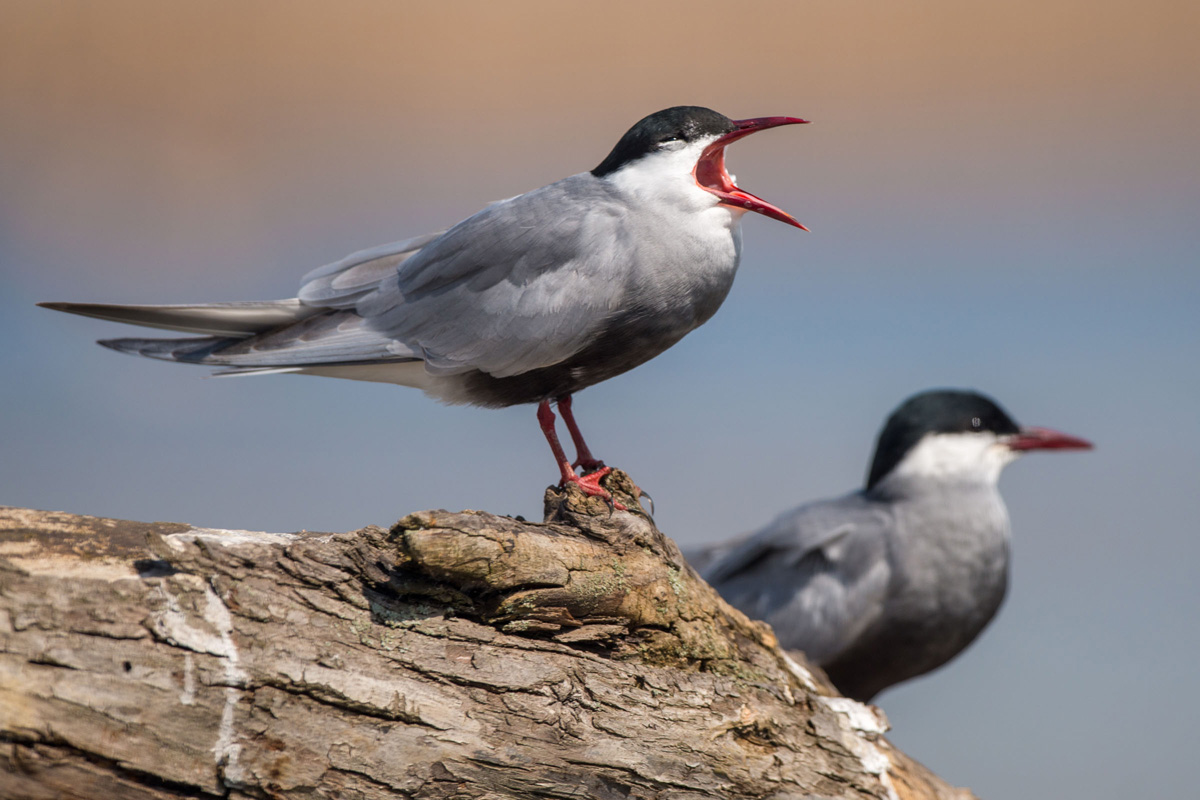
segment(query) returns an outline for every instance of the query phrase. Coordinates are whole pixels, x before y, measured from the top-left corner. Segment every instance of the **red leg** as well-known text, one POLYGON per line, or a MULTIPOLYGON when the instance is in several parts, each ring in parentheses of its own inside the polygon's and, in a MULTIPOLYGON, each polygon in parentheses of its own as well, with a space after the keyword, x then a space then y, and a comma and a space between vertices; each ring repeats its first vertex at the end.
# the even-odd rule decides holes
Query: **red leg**
MULTIPOLYGON (((612 470, 606 467, 590 473, 582 477, 576 475, 563 450, 555 429, 555 416, 550 408, 549 401, 542 401, 538 406, 536 417, 558 463, 561 475, 560 487, 570 481, 579 485, 588 496, 598 496, 606 500, 618 510, 627 510, 625 506, 613 500, 611 494, 598 484, 600 480, 612 470)), ((564 418, 568 415, 564 412, 564 418)))
POLYGON ((572 412, 572 395, 567 395, 557 400, 557 406, 570 434, 577 453, 577 458, 573 465, 583 468, 587 472, 603 468, 605 463, 593 457, 586 443, 583 438, 572 412))

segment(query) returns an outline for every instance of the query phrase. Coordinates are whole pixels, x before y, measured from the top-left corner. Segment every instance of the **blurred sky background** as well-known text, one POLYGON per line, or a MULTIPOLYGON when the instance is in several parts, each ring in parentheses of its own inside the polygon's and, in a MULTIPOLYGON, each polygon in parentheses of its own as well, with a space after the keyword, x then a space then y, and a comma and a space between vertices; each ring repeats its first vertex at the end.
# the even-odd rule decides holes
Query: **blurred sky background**
POLYGON ((881 695, 895 742, 948 779, 989 798, 1192 796, 1200 650, 1200 523, 1200 5, 1184 2, 756 2, 559 3, 71 2, 0 2, 0 503, 125 518, 276 531, 353 529, 425 508, 473 508, 540 518, 542 491, 557 475, 531 405, 498 411, 444 407, 404 387, 289 376, 205 381, 206 370, 120 356, 92 344, 134 329, 34 308, 35 301, 193 302, 294 296, 301 274, 352 251, 443 227, 494 201, 595 166, 633 121, 665 106, 700 103, 733 117, 797 114, 814 124, 771 131, 731 147, 727 162, 742 186, 798 216, 810 234, 749 214, 739 280, 718 316, 654 362, 579 395, 575 407, 592 449, 654 494, 659 527, 686 545, 741 533, 799 503, 859 486, 883 417, 908 394, 933 386, 974 387, 994 396, 1023 424, 1046 425, 1095 440, 1095 452, 1034 454, 1009 468, 1001 482, 1014 525, 1013 585, 1001 615, 968 652, 941 671, 881 695))

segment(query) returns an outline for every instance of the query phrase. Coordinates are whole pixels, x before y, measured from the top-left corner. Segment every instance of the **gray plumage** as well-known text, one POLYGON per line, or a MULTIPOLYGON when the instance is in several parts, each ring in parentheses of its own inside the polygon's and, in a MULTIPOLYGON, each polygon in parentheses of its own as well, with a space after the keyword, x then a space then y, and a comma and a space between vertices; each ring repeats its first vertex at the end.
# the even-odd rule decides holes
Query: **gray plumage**
POLYGON ((128 306, 45 302, 49 308, 134 324, 208 334, 203 339, 173 340, 126 338, 101 342, 121 352, 225 368, 226 374, 282 371, 384 381, 416 386, 446 402, 498 406, 560 397, 627 370, 659 354, 712 316, 730 290, 740 255, 740 209, 724 205, 689 174, 702 150, 721 133, 719 129, 697 138, 691 155, 681 152, 678 176, 641 175, 646 153, 599 177, 589 171, 491 205, 447 230, 359 252, 306 274, 296 298, 274 302, 213 304, 201 306, 128 306))
POLYGON ((731 603, 750 616, 771 623, 784 647, 801 650, 826 673, 844 695, 868 702, 884 688, 940 667, 970 644, 994 616, 1004 598, 1008 577, 1010 527, 1007 512, 996 483, 1002 468, 1024 450, 1091 447, 1085 441, 1040 428, 1020 428, 991 400, 972 392, 938 391, 918 394, 897 409, 881 433, 868 486, 842 497, 810 503, 788 512, 754 534, 689 554, 691 563, 731 603))

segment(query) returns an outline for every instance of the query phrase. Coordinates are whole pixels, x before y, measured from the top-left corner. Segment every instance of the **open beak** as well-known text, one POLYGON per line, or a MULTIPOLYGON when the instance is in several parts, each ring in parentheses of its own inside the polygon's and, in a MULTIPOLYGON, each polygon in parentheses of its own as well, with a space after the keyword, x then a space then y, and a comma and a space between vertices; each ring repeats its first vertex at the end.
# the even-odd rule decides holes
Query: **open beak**
POLYGON ((1080 438, 1068 435, 1051 429, 1038 427, 1022 427, 1017 434, 1007 441, 1007 446, 1011 449, 1017 451, 1024 451, 1044 449, 1093 449, 1092 443, 1080 438))
POLYGON ((808 229, 793 217, 777 207, 737 187, 725 169, 724 150, 727 145, 753 133, 770 128, 790 124, 805 124, 807 120, 791 117, 777 116, 732 121, 736 129, 716 140, 704 150, 694 170, 695 181, 702 188, 717 196, 722 204, 755 212, 807 231, 808 229))

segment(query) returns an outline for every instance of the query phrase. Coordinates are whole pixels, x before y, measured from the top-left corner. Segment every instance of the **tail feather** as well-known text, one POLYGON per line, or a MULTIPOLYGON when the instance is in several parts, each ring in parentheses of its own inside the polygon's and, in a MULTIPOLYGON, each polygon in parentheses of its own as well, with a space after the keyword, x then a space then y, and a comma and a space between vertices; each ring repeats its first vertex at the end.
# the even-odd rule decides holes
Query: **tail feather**
POLYGON ((74 314, 147 327, 222 337, 240 337, 249 336, 294 323, 324 310, 308 306, 294 298, 285 300, 240 302, 188 305, 129 305, 53 302, 39 303, 42 307, 74 314))
POLYGON ((162 360, 189 363, 203 363, 212 353, 237 341, 236 337, 212 337, 152 339, 140 338, 127 338, 99 340, 98 344, 119 352, 162 360))
POLYGON ((352 311, 333 311, 303 305, 299 300, 256 303, 232 303, 202 306, 140 306, 58 303, 38 304, 54 310, 151 327, 206 333, 216 331, 216 335, 169 338, 117 338, 98 341, 100 345, 122 353, 162 360, 219 367, 214 377, 278 374, 305 374, 390 383, 426 388, 428 379, 419 347, 410 347, 373 330, 352 311))
POLYGON ((304 368, 297 366, 290 366, 288 367, 258 368, 245 368, 241 369, 235 368, 213 372, 208 377, 219 378, 253 376, 276 374, 304 374, 304 368))

